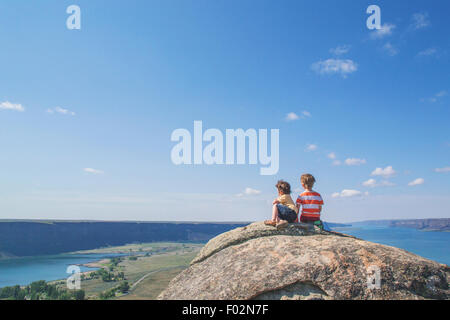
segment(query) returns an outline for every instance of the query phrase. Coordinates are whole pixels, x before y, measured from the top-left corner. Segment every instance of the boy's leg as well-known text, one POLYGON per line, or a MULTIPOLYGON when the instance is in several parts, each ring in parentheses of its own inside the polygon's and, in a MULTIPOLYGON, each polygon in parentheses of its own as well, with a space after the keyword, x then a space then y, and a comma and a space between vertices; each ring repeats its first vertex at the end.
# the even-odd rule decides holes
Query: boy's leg
POLYGON ((278 214, 278 210, 277 205, 273 205, 272 214, 272 219, 270 220, 266 220, 264 223, 265 225, 276 226, 276 225, 279 220, 278 214))
POLYGON ((272 217, 272 221, 277 222, 279 222, 280 221, 278 213, 278 208, 276 204, 274 206, 273 204, 272 217))
POLYGON ((287 214, 286 213, 288 212, 287 207, 281 205, 278 207, 277 205, 277 225, 276 223, 277 229, 281 229, 285 228, 288 224, 287 218, 287 214))

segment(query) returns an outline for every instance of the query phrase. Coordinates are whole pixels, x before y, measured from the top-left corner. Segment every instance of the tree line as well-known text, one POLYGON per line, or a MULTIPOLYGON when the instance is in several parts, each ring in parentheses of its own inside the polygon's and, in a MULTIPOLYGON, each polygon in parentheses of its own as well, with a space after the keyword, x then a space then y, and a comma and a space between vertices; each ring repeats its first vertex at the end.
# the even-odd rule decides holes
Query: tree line
POLYGON ((85 290, 67 290, 57 286, 56 284, 50 284, 43 280, 32 282, 32 283, 24 287, 19 286, 19 285, 0 288, 0 299, 7 300, 85 300, 85 290))

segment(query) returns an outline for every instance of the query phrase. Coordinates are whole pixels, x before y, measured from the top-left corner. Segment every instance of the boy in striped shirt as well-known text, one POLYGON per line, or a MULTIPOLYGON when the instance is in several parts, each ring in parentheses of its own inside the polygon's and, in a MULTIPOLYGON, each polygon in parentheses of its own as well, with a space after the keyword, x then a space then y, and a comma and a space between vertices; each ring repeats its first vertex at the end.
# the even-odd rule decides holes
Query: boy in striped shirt
POLYGON ((310 174, 305 174, 301 176, 301 183, 305 191, 299 195, 296 201, 296 205, 299 210, 301 205, 301 212, 300 221, 305 223, 309 222, 320 221, 320 215, 322 208, 323 200, 320 194, 312 190, 315 182, 315 178, 310 174))

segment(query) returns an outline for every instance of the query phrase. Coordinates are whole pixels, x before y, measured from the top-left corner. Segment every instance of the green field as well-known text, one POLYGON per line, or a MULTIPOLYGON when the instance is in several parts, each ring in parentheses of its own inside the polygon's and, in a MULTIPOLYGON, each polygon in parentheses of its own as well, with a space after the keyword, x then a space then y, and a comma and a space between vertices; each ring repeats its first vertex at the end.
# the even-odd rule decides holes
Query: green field
POLYGON ((124 273, 126 279, 118 281, 104 281, 100 278, 88 279, 82 279, 81 288, 85 291, 87 299, 99 299, 101 293, 114 288, 122 282, 127 281, 130 287, 127 294, 119 294, 110 299, 155 299, 158 295, 168 284, 171 279, 184 269, 188 267, 190 262, 197 254, 204 244, 188 243, 145 243, 143 244, 133 244, 115 247, 102 248, 98 249, 78 252, 76 253, 126 253, 131 255, 122 259, 122 261, 115 266, 111 265, 111 260, 100 261, 99 266, 108 271, 112 266, 113 268, 111 272, 116 274, 120 272, 124 273))
POLYGON ((87 254, 96 253, 100 254, 109 253, 123 253, 127 254, 132 253, 151 253, 151 254, 168 252, 175 251, 183 251, 197 249, 201 248, 204 244, 194 243, 188 243, 166 242, 156 242, 152 243, 130 244, 119 246, 99 248, 90 250, 85 250, 72 252, 78 254, 87 254))
POLYGON ((156 271, 155 273, 151 274, 143 280, 128 294, 117 298, 117 299, 122 300, 152 300, 156 298, 168 285, 171 280, 182 271, 186 268, 184 267, 174 267, 174 268, 162 271, 156 271))

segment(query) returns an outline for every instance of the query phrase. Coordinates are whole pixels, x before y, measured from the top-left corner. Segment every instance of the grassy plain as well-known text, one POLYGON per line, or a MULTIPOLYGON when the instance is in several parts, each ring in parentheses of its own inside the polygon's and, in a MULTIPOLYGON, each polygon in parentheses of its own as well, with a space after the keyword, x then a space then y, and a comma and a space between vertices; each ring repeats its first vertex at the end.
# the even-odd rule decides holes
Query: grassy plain
MULTIPOLYGON (((130 284, 130 289, 128 293, 111 299, 141 299, 155 299, 162 290, 167 286, 171 279, 184 269, 188 267, 190 262, 196 255, 204 244, 192 243, 172 243, 166 242, 162 243, 154 243, 132 244, 115 247, 100 248, 95 250, 79 251, 75 253, 118 253, 131 254, 125 258, 114 268, 113 272, 123 272, 125 275, 125 280, 130 284)), ((87 279, 82 278, 81 285, 81 289, 85 290, 87 299, 99 299, 100 293, 104 292, 118 285, 121 282, 111 281, 106 282, 99 278, 87 279)), ((112 265, 110 260, 106 259, 101 261, 96 262, 97 266, 109 271, 112 265)))

